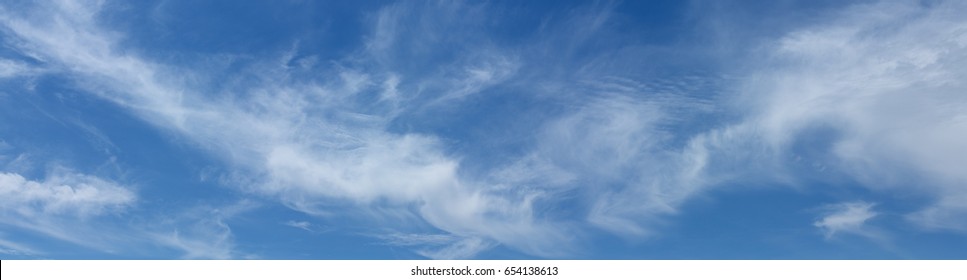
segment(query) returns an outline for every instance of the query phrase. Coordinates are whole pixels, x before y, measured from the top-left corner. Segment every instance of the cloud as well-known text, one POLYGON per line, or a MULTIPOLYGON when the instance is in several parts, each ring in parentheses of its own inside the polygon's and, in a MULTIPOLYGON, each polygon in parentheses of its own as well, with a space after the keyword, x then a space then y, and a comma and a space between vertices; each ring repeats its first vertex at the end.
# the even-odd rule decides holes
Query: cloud
POLYGON ((258 206, 251 201, 243 200, 232 204, 220 207, 208 206, 201 206, 189 209, 175 215, 162 216, 157 224, 146 227, 143 234, 158 244, 178 250, 182 252, 181 259, 226 259, 253 258, 254 256, 239 251, 235 246, 234 235, 228 221, 239 215, 254 209, 258 206))
MULTIPOLYGON (((62 2, 37 5, 23 14, 0 9, 2 32, 16 50, 57 70, 85 92, 114 103, 156 127, 224 161, 230 170, 225 183, 247 193, 270 197, 291 208, 323 218, 340 215, 369 220, 394 232, 421 226, 433 227, 433 232, 387 237, 390 244, 417 248, 417 252, 430 258, 468 258, 499 243, 533 255, 550 257, 567 255, 583 229, 591 227, 633 237, 653 235, 665 218, 679 213, 686 202, 714 188, 760 182, 790 186, 802 181, 803 172, 789 167, 791 159, 804 158, 850 176, 875 192, 917 192, 935 197, 935 202, 907 217, 928 229, 964 229, 963 215, 966 158, 967 100, 963 98, 967 39, 961 4, 943 1, 929 5, 900 2, 860 4, 839 12, 830 23, 804 26, 761 48, 757 59, 732 63, 750 72, 729 89, 740 96, 721 96, 709 87, 728 87, 714 74, 671 79, 654 78, 644 58, 688 56, 683 52, 621 40, 630 46, 596 52, 590 42, 623 37, 606 31, 614 6, 598 5, 577 10, 555 30, 549 18, 541 29, 555 31, 534 45, 506 47, 487 38, 489 6, 443 3, 388 5, 372 16, 372 33, 355 53, 329 64, 305 62, 290 68, 300 48, 289 48, 276 59, 238 59, 239 70, 203 63, 187 66, 155 59, 126 48, 124 36, 108 29, 99 14, 104 3, 62 2), (453 139, 412 123, 451 121, 439 115, 502 86, 517 94, 515 101, 541 104, 536 113, 513 111, 487 112, 481 119, 505 117, 524 124, 508 133, 488 131, 484 140, 453 139), (505 135, 521 138, 509 146, 485 146, 518 151, 472 170, 465 167, 475 159, 460 153, 453 142, 494 141, 505 135), (807 139, 822 142, 817 152, 798 149, 807 139), (206 80, 220 70, 238 78, 206 80), (574 205, 573 213, 558 213, 561 204, 574 205)), ((185 215, 195 218, 173 218, 169 228, 149 231, 157 242, 183 250, 188 258, 237 258, 226 216, 185 215)), ((873 206, 844 204, 815 224, 828 235, 861 232, 873 206)), ((22 210, 43 213, 79 209, 70 199, 48 199, 22 210)), ((87 215, 97 215, 131 203, 108 196, 105 201, 85 198, 87 215)), ((448 128, 472 130, 485 122, 447 122, 448 128)), ((6 173, 2 179, 24 185, 32 181, 6 173)), ((56 181, 47 182, 47 197, 57 197, 56 181)), ((309 221, 291 221, 286 225, 307 229, 309 221)), ((99 182, 81 175, 74 183, 99 182)))
POLYGON ((960 169, 967 164, 967 142, 957 140, 967 138, 967 97, 962 94, 967 88, 964 78, 967 74, 967 19, 955 11, 966 8, 960 1, 938 1, 929 5, 912 1, 884 1, 855 5, 837 13, 837 17, 827 23, 804 27, 779 39, 758 63, 755 78, 744 82, 745 101, 753 107, 747 124, 757 128, 763 140, 781 155, 807 157, 833 169, 847 174, 871 190, 879 192, 915 193, 935 197, 936 202, 909 216, 914 222, 933 228, 965 229, 964 220, 954 217, 964 214, 963 197, 967 190, 967 174, 960 169), (825 151, 810 155, 794 149, 798 142, 817 138, 816 129, 832 131, 825 151))
POLYGON ((0 253, 22 257, 78 257, 74 255, 61 255, 63 243, 50 241, 61 241, 90 249, 95 253, 104 253, 117 256, 142 256, 147 248, 156 249, 161 246, 184 251, 183 258, 231 258, 247 256, 234 248, 234 242, 226 220, 253 207, 252 203, 243 201, 236 204, 208 210, 174 211, 147 215, 140 207, 140 198, 134 187, 103 178, 55 166, 47 171, 43 179, 29 179, 18 173, 0 171, 0 226, 37 233, 36 237, 26 240, 10 240, 0 239, 0 253))
MULTIPOLYGON (((278 198, 290 206, 305 201, 349 201, 348 207, 385 203, 402 211, 415 211, 429 224, 467 238, 487 238, 519 246, 535 254, 557 247, 553 240, 563 238, 553 228, 535 220, 524 197, 510 197, 489 193, 486 187, 463 179, 458 174, 459 162, 443 153, 438 140, 433 136, 413 133, 399 134, 386 131, 385 124, 392 111, 372 107, 369 94, 388 89, 378 85, 393 84, 394 75, 374 76, 347 69, 336 69, 337 80, 293 80, 275 69, 251 69, 245 74, 260 77, 257 84, 222 85, 211 88, 193 88, 183 82, 191 70, 149 62, 119 48, 118 38, 98 26, 95 19, 99 7, 61 3, 35 10, 27 16, 2 13, 0 17, 8 34, 21 40, 20 50, 34 52, 68 71, 77 85, 100 97, 118 104, 160 128, 180 134, 199 146, 224 159, 241 173, 257 174, 242 180, 253 182, 241 188, 278 198), (201 93, 239 90, 245 94, 225 96, 201 94, 201 93), (375 77, 385 77, 387 82, 372 82, 375 77), (540 242, 527 242, 536 236, 540 236, 540 242)), ((487 63, 467 68, 465 78, 472 88, 453 91, 463 95, 475 91, 490 80, 505 75, 487 63)), ((191 247, 176 234, 159 240, 175 247, 191 247)), ((188 254, 193 257, 225 257, 225 251, 212 254, 188 254)), ((218 237, 228 232, 223 228, 209 235, 218 237)), ((311 214, 321 210, 300 208, 311 214)), ((461 245, 454 249, 479 247, 461 245)))
POLYGON ((967 223, 961 221, 967 211, 967 197, 960 195, 951 195, 938 198, 934 204, 928 206, 921 210, 907 215, 906 218, 915 224, 929 230, 942 230, 962 232, 967 232, 967 223))
POLYGON ((487 250, 495 246, 493 242, 478 238, 462 238, 457 236, 442 234, 409 234, 396 233, 390 234, 379 235, 378 238, 382 239, 386 244, 394 246, 411 247, 416 247, 416 253, 428 258, 435 259, 466 259, 471 258, 483 251, 487 250))
POLYGON ((0 237, 0 255, 15 256, 21 257, 26 256, 35 256, 43 254, 33 249, 28 246, 11 241, 5 240, 0 237))
POLYGON ((854 5, 832 14, 827 23, 803 25, 759 48, 758 58, 734 63, 750 70, 743 78, 730 80, 732 95, 695 98, 688 93, 709 89, 689 88, 675 94, 655 95, 668 90, 639 81, 603 76, 594 71, 584 70, 589 88, 554 89, 583 104, 576 109, 544 124, 534 152, 512 166, 530 168, 524 173, 557 185, 582 188, 596 200, 588 210, 588 223, 622 234, 647 235, 659 226, 663 218, 676 213, 685 202, 713 188, 763 184, 795 187, 812 179, 809 169, 800 168, 798 161, 806 161, 826 171, 825 176, 847 175, 875 192, 910 192, 934 197, 937 201, 906 217, 928 229, 964 229, 962 201, 967 177, 958 168, 967 165, 967 142, 954 140, 966 137, 967 101, 961 93, 967 86, 961 77, 966 76, 967 20, 955 13, 963 5, 955 2, 919 3, 889 1, 854 5), (698 124, 693 121, 711 116, 711 123, 698 124), (707 128, 691 133, 685 125, 707 128), (741 117, 722 117, 722 113, 741 117))
POLYGON ((29 180, 17 173, 0 173, 0 205, 4 211, 13 212, 28 218, 39 215, 58 215, 75 216, 81 218, 122 211, 136 202, 137 196, 130 190, 115 183, 97 177, 65 171, 56 171, 42 181, 29 180))
POLYGON ((290 220, 283 223, 284 225, 304 230, 311 233, 324 233, 332 231, 333 229, 307 221, 300 221, 290 220))
MULTIPOLYGON (((78 173, 64 168, 53 168, 42 181, 28 179, 17 173, 4 172, 0 173, 0 217, 1 224, 36 232, 49 237, 105 252, 120 250, 115 241, 126 239, 109 232, 100 232, 94 229, 103 226, 104 221, 123 215, 136 206, 138 197, 131 187, 91 175, 78 173)), ((19 251, 29 252, 13 248, 19 251)))
POLYGON ((431 106, 460 100, 499 84, 505 82, 515 74, 520 66, 516 59, 499 53, 492 53, 488 54, 480 54, 466 62, 458 64, 460 68, 451 70, 447 70, 443 77, 430 79, 431 80, 441 80, 443 85, 425 84, 420 85, 426 88, 438 90, 443 93, 433 100, 428 102, 426 106, 431 106))
MULTIPOLYGON (((547 124, 540 137, 533 156, 566 172, 564 178, 574 178, 565 181, 571 188, 582 187, 588 190, 595 199, 587 217, 587 222, 621 234, 643 235, 649 233, 649 223, 659 216, 676 212, 678 205, 688 196, 689 189, 696 186, 689 182, 694 174, 681 174, 689 171, 679 164, 690 165, 682 154, 665 151, 664 146, 670 137, 669 132, 659 128, 661 124, 667 123, 666 111, 660 104, 632 99, 626 96, 610 96, 594 100, 576 112, 564 116, 547 124)), ((700 170, 703 159, 697 157, 696 168, 700 170)))
POLYGON ((40 70, 25 63, 12 60, 8 59, 0 58, 0 78, 8 78, 22 76, 27 76, 36 75, 40 70))
POLYGON ((288 221, 282 224, 284 224, 284 225, 297 228, 311 232, 314 232, 310 228, 312 224, 310 222, 304 221, 288 221))
POLYGON ((729 129, 721 131, 686 131, 681 128, 698 119, 707 118, 715 95, 699 97, 693 92, 705 84, 714 84, 718 76, 691 76, 680 79, 658 78, 647 80, 612 75, 610 71, 591 71, 584 68, 582 79, 567 88, 552 88, 556 101, 567 105, 562 113, 547 119, 538 126, 528 152, 515 161, 496 170, 493 174, 502 183, 539 192, 545 197, 582 197, 574 201, 562 199, 573 205, 588 205, 583 211, 582 223, 624 236, 638 238, 655 234, 667 218, 676 214, 685 202, 724 180, 723 172, 709 163, 719 164, 735 155, 723 153, 722 149, 742 141, 744 136, 729 129))
POLYGON ((822 231, 827 239, 833 238, 834 236, 844 234, 854 234, 869 237, 876 237, 878 234, 871 228, 867 225, 867 221, 876 217, 880 214, 871 209, 876 205, 874 204, 860 201, 858 202, 848 202, 825 206, 827 214, 813 224, 822 231))
POLYGON ((468 259, 473 257, 480 253, 493 247, 493 242, 491 242, 481 238, 465 238, 445 247, 433 250, 417 250, 418 253, 426 257, 433 259, 446 259, 450 260, 455 259, 468 259))
MULTIPOLYGON (((403 4, 388 6, 379 13, 368 48, 351 61, 364 61, 363 66, 326 69, 331 78, 298 79, 285 64, 255 63, 240 74, 254 79, 244 82, 198 86, 185 83, 182 78, 192 70, 150 62, 118 48, 119 42, 89 17, 97 11, 65 5, 52 8, 54 23, 41 24, 37 19, 4 15, 7 31, 23 41, 23 47, 68 69, 79 87, 126 108, 161 129, 173 131, 228 162, 240 174, 251 174, 238 179, 242 189, 274 197, 297 210, 309 213, 345 213, 352 208, 384 207, 440 229, 458 238, 440 252, 426 256, 467 256, 493 241, 539 256, 567 255, 577 230, 572 217, 562 220, 543 210, 555 208, 560 194, 588 192, 588 209, 575 219, 621 234, 647 235, 659 217, 675 213, 682 203, 709 184, 703 177, 709 145, 704 142, 717 136, 698 136, 683 148, 671 144, 678 137, 669 129, 708 102, 685 95, 694 81, 641 81, 612 75, 615 70, 598 71, 610 62, 592 59, 587 64, 539 66, 519 53, 485 43, 486 38, 465 38, 476 25, 453 11, 481 11, 482 7, 444 4, 429 6, 446 13, 426 19, 403 4), (535 145, 517 160, 497 164, 494 175, 462 174, 460 157, 449 154, 441 138, 427 133, 391 132, 390 125, 402 117, 412 117, 439 104, 456 104, 495 85, 518 82, 517 75, 539 80, 521 88, 549 101, 566 104, 562 114, 538 121, 535 145), (423 50, 433 41, 451 46, 454 53, 440 54, 423 50), (437 27, 447 29, 438 33, 462 34, 459 39, 431 37, 437 27), (408 65, 415 61, 433 61, 443 69, 408 65), (414 20, 421 23, 411 30, 396 30, 410 26, 396 21, 414 20), (459 30, 445 22, 471 22, 459 30), (576 72, 562 74, 557 68, 578 68, 576 72), (451 56, 446 62, 433 60, 451 56)), ((592 7, 590 16, 565 23, 582 34, 579 40, 564 39, 570 57, 608 20, 610 8, 592 7)), ((628 57, 641 54, 624 51, 628 57)))

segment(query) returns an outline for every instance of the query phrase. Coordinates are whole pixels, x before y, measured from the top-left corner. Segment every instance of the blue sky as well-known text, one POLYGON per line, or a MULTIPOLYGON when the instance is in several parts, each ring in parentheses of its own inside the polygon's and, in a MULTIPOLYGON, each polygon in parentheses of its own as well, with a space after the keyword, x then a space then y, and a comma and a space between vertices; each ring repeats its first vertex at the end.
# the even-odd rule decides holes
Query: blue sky
POLYGON ((967 29, 964 1, 652 1, 596 2, 536 1, 462 2, 167 1, 3 1, 0 14, 0 258, 9 259, 761 259, 967 259, 967 29))

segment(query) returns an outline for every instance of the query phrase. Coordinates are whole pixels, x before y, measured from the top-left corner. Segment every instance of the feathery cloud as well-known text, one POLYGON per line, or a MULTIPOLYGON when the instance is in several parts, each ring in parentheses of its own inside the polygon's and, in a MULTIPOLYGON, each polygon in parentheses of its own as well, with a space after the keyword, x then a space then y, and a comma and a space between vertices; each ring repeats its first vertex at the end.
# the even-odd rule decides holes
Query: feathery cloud
POLYGON ((878 213, 872 209, 875 204, 859 201, 861 202, 849 202, 826 206, 827 213, 820 220, 816 221, 813 225, 822 230, 827 239, 833 238, 834 236, 849 233, 868 237, 872 237, 876 235, 867 225, 867 221, 878 216, 878 213))

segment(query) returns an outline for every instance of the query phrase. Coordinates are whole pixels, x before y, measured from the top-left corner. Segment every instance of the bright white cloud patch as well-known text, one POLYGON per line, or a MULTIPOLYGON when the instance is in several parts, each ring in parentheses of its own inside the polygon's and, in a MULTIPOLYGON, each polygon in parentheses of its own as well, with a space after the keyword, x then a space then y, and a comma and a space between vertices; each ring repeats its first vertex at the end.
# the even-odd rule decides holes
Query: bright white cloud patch
MULTIPOLYGON (((121 250, 121 244, 129 244, 131 236, 119 236, 121 229, 110 226, 97 226, 104 220, 123 215, 135 207, 139 199, 136 193, 126 186, 95 176, 77 173, 64 169, 56 169, 41 180, 28 179, 17 173, 4 172, 0 174, 0 224, 5 227, 11 227, 38 233, 42 236, 105 252, 121 250)), ((41 247, 36 250, 25 247, 8 247, 14 251, 35 256, 42 256, 37 250, 46 251, 41 247)))
POLYGON ((16 173, 0 173, 0 208, 28 217, 39 215, 61 215, 85 217, 120 211, 130 206, 136 202, 137 197, 132 191, 115 183, 92 176, 64 171, 57 173, 41 181, 29 180, 16 173))

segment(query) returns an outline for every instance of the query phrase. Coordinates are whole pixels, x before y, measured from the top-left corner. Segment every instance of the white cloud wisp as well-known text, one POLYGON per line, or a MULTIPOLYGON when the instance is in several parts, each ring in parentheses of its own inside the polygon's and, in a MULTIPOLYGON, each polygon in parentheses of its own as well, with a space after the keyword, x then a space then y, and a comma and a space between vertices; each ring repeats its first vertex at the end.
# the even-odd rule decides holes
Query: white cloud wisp
POLYGON ((877 212, 872 209, 875 205, 870 203, 862 202, 849 202, 827 206, 828 213, 819 220, 812 224, 821 230, 827 239, 833 238, 834 236, 849 233, 869 237, 876 237, 876 234, 866 225, 868 220, 872 219, 879 215, 877 212))
MULTIPOLYGON (((258 175, 240 180, 254 183, 243 185, 243 189, 278 197, 286 204, 309 213, 325 212, 317 201, 348 201, 350 205, 387 204, 401 211, 415 211, 429 224, 470 240, 483 237, 521 248, 535 254, 555 254, 556 240, 564 237, 534 218, 524 197, 509 197, 488 193, 487 188, 463 179, 457 174, 459 163, 443 154, 435 138, 429 135, 388 133, 384 129, 387 111, 371 113, 355 101, 369 91, 393 89, 379 86, 386 84, 350 70, 340 71, 338 78, 321 82, 287 80, 272 71, 257 72, 266 82, 244 89, 246 97, 217 97, 200 93, 207 90, 187 86, 176 72, 186 71, 148 62, 132 54, 124 54, 117 48, 117 38, 97 26, 98 5, 75 5, 65 2, 34 11, 48 10, 40 15, 15 15, 9 12, 0 13, 6 32, 20 40, 19 49, 33 52, 69 72, 77 84, 90 92, 131 110, 135 114, 156 125, 184 136, 200 146, 227 160, 235 167, 258 175)), ((493 76, 470 68, 469 79, 484 83, 493 76)), ((483 85, 476 85, 462 90, 461 97, 483 85)), ((439 256, 466 256, 461 254, 448 253, 439 256)))

